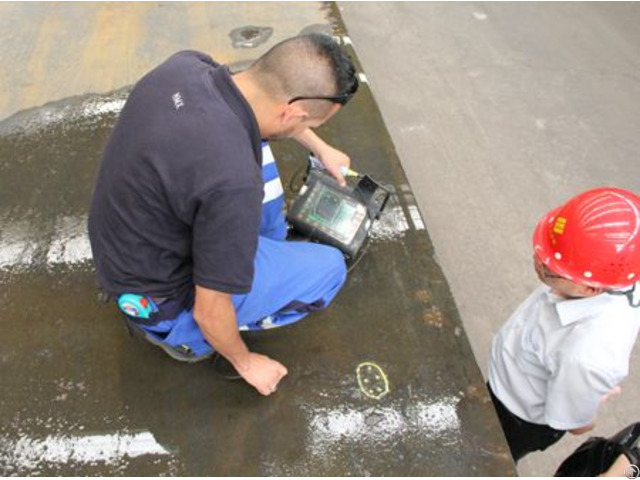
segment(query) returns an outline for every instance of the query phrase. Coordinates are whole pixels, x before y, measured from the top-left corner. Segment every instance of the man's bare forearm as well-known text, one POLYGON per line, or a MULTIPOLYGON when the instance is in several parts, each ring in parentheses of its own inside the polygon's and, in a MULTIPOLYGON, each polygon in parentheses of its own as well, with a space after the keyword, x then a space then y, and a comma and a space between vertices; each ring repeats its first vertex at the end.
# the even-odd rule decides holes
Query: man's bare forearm
POLYGON ((328 147, 328 144, 317 135, 314 131, 308 128, 294 138, 305 148, 312 151, 316 155, 320 153, 322 149, 328 147))
POLYGON ((241 337, 237 328, 235 311, 230 295, 196 286, 196 297, 194 309, 194 318, 208 343, 219 353, 230 361, 239 372, 249 367, 249 351, 241 337))
POLYGON ((321 161, 329 173, 342 185, 346 184, 342 171, 343 167, 349 168, 351 164, 350 157, 343 152, 329 145, 310 129, 308 128, 294 138, 307 149, 312 151, 317 158, 321 161))
POLYGON ((286 367, 275 360, 261 354, 250 352, 240 335, 237 327, 235 310, 232 302, 231 295, 224 293, 196 286, 196 291, 194 311, 194 318, 201 330, 204 337, 216 351, 228 359, 245 381, 251 385, 262 395, 269 395, 275 392, 280 381, 288 373, 286 367))

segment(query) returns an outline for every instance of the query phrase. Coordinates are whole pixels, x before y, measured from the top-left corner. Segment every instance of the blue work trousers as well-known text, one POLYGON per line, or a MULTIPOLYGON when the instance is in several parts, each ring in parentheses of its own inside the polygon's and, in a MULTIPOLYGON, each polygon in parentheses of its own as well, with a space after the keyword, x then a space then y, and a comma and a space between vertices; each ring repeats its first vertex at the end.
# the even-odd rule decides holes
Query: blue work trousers
MULTIPOLYGON (((324 308, 333 300, 346 280, 346 267, 343 255, 336 248, 315 243, 286 241, 287 229, 284 213, 284 193, 272 152, 268 144, 263 142, 263 175, 265 194, 263 202, 262 221, 255 260, 255 270, 251 291, 246 294, 232 296, 239 330, 260 330, 288 325, 297 322, 310 312, 324 308)), ((212 347, 207 343, 193 317, 193 309, 181 312, 175 319, 165 320, 154 326, 142 326, 146 331, 171 346, 187 346, 197 355, 204 355, 213 351, 212 347)))

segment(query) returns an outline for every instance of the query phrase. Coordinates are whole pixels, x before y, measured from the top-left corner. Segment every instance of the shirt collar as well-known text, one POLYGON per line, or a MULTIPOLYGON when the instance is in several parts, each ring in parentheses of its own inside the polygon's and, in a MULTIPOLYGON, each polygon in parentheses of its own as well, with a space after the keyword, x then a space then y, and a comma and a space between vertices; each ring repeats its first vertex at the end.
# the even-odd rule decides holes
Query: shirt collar
POLYGON ((258 165, 262 166, 262 157, 261 140, 258 123, 254 113, 250 105, 244 96, 237 87, 231 77, 231 73, 226 65, 220 65, 211 70, 211 77, 219 89, 222 94, 222 97, 239 119, 247 132, 252 142, 252 145, 258 165))
POLYGON ((550 300, 554 305, 559 317, 562 326, 566 326, 593 316, 597 315, 613 303, 617 302, 621 298, 625 301, 624 297, 615 297, 606 293, 602 293, 596 296, 577 299, 566 299, 551 293, 551 288, 547 287, 547 294, 550 300))

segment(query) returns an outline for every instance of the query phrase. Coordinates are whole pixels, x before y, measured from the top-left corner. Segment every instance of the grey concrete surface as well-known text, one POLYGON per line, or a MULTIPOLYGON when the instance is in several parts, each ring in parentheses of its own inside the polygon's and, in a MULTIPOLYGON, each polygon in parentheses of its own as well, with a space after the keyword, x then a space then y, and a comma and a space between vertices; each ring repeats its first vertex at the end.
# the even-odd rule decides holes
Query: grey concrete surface
MULTIPOLYGON (((0 354, 0 475, 408 475, 509 475, 515 472, 446 280, 434 258, 432 245, 415 208, 415 198, 366 83, 349 106, 320 131, 330 142, 352 154, 355 167, 389 184, 398 193, 373 236, 366 255, 351 273, 348 284, 330 308, 288 328, 245 336, 251 348, 283 361, 290 370, 275 396, 263 399, 245 383, 224 380, 217 364, 180 365, 151 345, 130 339, 115 306, 98 304, 86 228, 86 216, 101 151, 139 66, 159 63, 173 50, 198 47, 194 34, 224 39, 221 56, 238 66, 278 40, 277 34, 326 29, 341 37, 342 25, 328 4, 119 4, 42 4, 1 4, 0 59, 22 73, 4 71, 0 129, 0 326, 4 333, 0 354), (244 36, 235 29, 252 25, 273 28, 273 36, 246 51, 232 46, 244 36), (388 394, 377 398, 367 393, 366 380, 380 384, 383 376, 388 379, 388 394), (358 377, 359 368, 369 361, 379 366, 378 376, 358 377)), ((290 199, 307 152, 285 142, 273 144, 290 199)))
MULTIPOLYGON (((447 276, 478 362, 485 373, 491 338, 510 313, 538 283, 531 266, 531 233, 539 216, 583 189, 610 184, 640 192, 640 3, 511 3, 507 2, 487 3, 387 3, 339 2, 340 10, 422 211, 434 243, 436 256, 447 276)), ((623 392, 603 409, 594 434, 608 435, 640 417, 640 357, 637 347, 632 357, 630 377, 623 383, 623 392)), ((585 437, 566 438, 544 453, 530 455, 518 464, 522 475, 548 475, 585 437)))

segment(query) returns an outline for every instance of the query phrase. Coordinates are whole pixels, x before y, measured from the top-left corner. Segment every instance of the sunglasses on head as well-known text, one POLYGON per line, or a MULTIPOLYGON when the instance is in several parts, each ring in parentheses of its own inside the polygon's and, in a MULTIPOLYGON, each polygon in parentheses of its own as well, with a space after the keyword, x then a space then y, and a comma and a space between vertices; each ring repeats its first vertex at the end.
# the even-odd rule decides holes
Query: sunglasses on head
POLYGON ((543 274, 546 278, 559 279, 566 279, 566 278, 562 276, 555 273, 546 266, 547 265, 542 264, 542 270, 543 274))
POLYGON ((304 100, 325 100, 342 105, 343 106, 351 99, 358 89, 359 85, 359 82, 356 76, 353 76, 353 81, 351 85, 348 90, 343 93, 339 95, 333 96, 298 96, 288 101, 288 104, 291 104, 297 101, 304 100))

